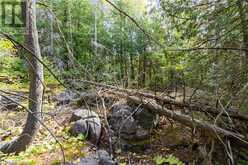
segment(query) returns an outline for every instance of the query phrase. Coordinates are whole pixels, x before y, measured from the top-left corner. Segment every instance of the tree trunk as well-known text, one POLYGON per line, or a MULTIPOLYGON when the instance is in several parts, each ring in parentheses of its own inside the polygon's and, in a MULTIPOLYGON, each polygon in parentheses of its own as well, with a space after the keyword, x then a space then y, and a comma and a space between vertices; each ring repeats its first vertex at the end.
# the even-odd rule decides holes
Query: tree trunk
MULTIPOLYGON (((53 26, 54 22, 54 17, 52 13, 50 13, 50 49, 49 53, 50 57, 54 57, 54 30, 53 26)), ((53 1, 51 1, 51 7, 53 11, 53 1)))
POLYGON ((146 51, 144 50, 142 62, 143 66, 142 67, 142 74, 141 79, 142 83, 142 87, 145 87, 146 83, 146 67, 147 69, 146 64, 147 64, 146 55, 146 51))
POLYGON ((134 63, 133 54, 130 54, 130 80, 134 80, 135 78, 134 67, 134 63))
MULTIPOLYGON (((65 56, 65 60, 67 65, 66 70, 68 70, 74 67, 74 62, 75 58, 73 53, 73 49, 71 47, 72 34, 70 29, 71 29, 70 6, 70 2, 68 0, 64 0, 64 15, 63 26, 64 36, 62 35, 63 42, 65 43, 65 47, 63 48, 68 51, 68 55, 65 56), (69 39, 69 43, 68 41, 69 39)), ((62 29, 59 29, 60 33, 63 33, 61 30, 62 29)))
MULTIPOLYGON (((243 38, 242 41, 243 39, 243 48, 248 48, 248 37, 247 22, 246 24, 247 20, 246 5, 242 0, 238 0, 237 2, 238 6, 239 16, 241 24, 241 30, 243 38)), ((242 78, 244 82, 242 83, 246 83, 248 80, 247 78, 248 74, 248 52, 246 51, 243 56, 242 61, 242 66, 243 74, 242 78)))
POLYGON ((127 88, 129 84, 128 81, 129 83, 128 69, 129 65, 128 61, 128 57, 127 59, 125 55, 124 57, 124 67, 125 65, 124 70, 124 75, 125 73, 124 78, 124 87, 127 88))
MULTIPOLYGON (((40 118, 40 114, 42 107, 43 85, 43 67, 33 55, 28 54, 29 74, 30 81, 29 94, 29 110, 33 113, 29 113, 23 130, 21 134, 18 138, 11 142, 4 145, 0 150, 5 153, 18 153, 25 150, 32 141, 39 127, 38 119, 40 118)), ((30 50, 32 50, 37 58, 41 59, 41 54, 38 39, 38 34, 36 24, 36 6, 35 8, 36 0, 26 0, 26 10, 27 14, 26 21, 27 21, 26 28, 26 37, 28 46, 30 50)))
POLYGON ((142 70, 143 72, 142 67, 142 57, 139 53, 138 60, 138 88, 141 88, 142 86, 142 70))

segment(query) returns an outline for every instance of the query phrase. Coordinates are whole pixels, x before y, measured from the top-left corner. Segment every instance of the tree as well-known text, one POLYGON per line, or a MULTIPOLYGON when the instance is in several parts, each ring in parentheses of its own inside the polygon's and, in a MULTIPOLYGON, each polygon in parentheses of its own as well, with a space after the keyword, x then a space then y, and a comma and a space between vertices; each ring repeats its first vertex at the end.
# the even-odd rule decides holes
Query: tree
MULTIPOLYGON (((240 30, 242 34, 242 39, 243 45, 241 45, 245 48, 248 48, 248 37, 247 22, 246 24, 247 20, 247 11, 245 10, 247 6, 245 2, 244 4, 243 1, 239 0, 237 2, 238 7, 238 11, 240 20, 240 24, 241 24, 240 30)), ((248 74, 247 63, 248 65, 248 52, 245 52, 244 57, 245 58, 241 58, 243 62, 243 69, 242 67, 243 71, 243 75, 242 75, 244 79, 244 83, 246 83, 248 74)))
POLYGON ((43 88, 43 66, 38 59, 41 59, 41 55, 40 48, 38 40, 38 34, 36 24, 36 5, 35 7, 36 1, 34 0, 26 0, 26 35, 27 45, 29 49, 34 53, 32 54, 28 54, 29 74, 30 83, 29 92, 29 109, 30 111, 27 118, 26 123, 22 132, 18 138, 2 146, 0 150, 5 153, 18 153, 25 150, 32 141, 39 127, 39 120, 41 112, 42 106, 43 88))

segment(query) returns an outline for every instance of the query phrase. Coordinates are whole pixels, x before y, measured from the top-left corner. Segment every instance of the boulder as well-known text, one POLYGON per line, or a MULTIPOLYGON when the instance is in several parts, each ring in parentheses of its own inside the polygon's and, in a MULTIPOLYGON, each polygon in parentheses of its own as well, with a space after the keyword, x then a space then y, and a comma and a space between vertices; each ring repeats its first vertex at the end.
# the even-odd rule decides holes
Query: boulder
POLYGON ((149 111, 141 107, 137 108, 138 107, 132 107, 124 103, 120 104, 117 104, 113 106, 112 105, 110 116, 109 114, 108 118, 111 128, 115 133, 116 135, 121 136, 121 138, 128 140, 143 140, 149 137, 149 135, 152 130, 156 125, 157 116, 149 111))
POLYGON ((137 123, 132 115, 132 108, 125 105, 121 106, 122 105, 118 105, 114 107, 113 107, 110 115, 108 118, 111 129, 113 129, 116 135, 122 137, 120 138, 129 139, 133 139, 136 133, 137 129, 137 123))
POLYGON ((80 163, 76 164, 79 165, 99 165, 98 161, 92 157, 85 157, 87 158, 82 158, 80 159, 80 163))
POLYGON ((71 119, 70 117, 70 122, 74 122, 81 119, 85 119, 96 118, 100 120, 98 114, 96 112, 86 109, 76 109, 72 114, 71 119))
POLYGON ((80 134, 84 134, 87 138, 91 142, 96 144, 98 141, 100 137, 101 133, 101 122, 99 116, 95 112, 85 109, 77 109, 79 110, 75 110, 75 111, 72 115, 70 121, 73 122, 69 130, 69 133, 74 136, 78 136, 80 134))
POLYGON ((143 108, 139 108, 139 111, 138 109, 134 116, 135 119, 141 127, 147 130, 150 130, 157 126, 159 119, 159 115, 155 114, 148 110, 143 108))
POLYGON ((96 152, 99 162, 98 160, 99 165, 117 165, 117 163, 111 159, 111 158, 107 151, 103 150, 99 150, 96 152))
POLYGON ((93 153, 90 155, 84 158, 81 158, 79 163, 74 165, 117 165, 117 163, 111 159, 110 155, 104 150, 99 150, 94 153, 93 153))
POLYGON ((124 102, 125 103, 118 103, 112 106, 108 119, 110 126, 114 133, 113 141, 114 141, 118 142, 115 144, 120 144, 120 147, 124 150, 138 151, 146 150, 150 145, 149 137, 151 132, 152 132, 153 128, 155 128, 158 121, 158 116, 145 109, 142 107, 138 107, 134 105, 131 105, 131 106, 124 102))

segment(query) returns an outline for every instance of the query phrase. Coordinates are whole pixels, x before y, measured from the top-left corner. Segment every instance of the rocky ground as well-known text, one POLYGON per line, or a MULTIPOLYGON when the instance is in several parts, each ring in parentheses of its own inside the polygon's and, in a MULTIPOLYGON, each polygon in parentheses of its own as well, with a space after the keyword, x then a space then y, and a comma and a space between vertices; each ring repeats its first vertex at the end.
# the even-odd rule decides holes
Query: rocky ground
MULTIPOLYGON (((63 146, 66 158, 68 164, 79 165, 110 165, 119 164, 123 165, 128 164, 141 165, 164 164, 174 161, 174 164, 200 164, 203 159, 207 154, 206 150, 202 146, 203 140, 196 134, 192 135, 191 130, 181 125, 152 113, 147 110, 140 105, 133 105, 125 100, 109 94, 102 95, 95 91, 89 91, 78 94, 71 91, 65 91, 58 94, 51 94, 46 95, 44 105, 44 122, 58 139, 63 146)), ((59 164, 62 159, 62 155, 59 146, 45 128, 41 128, 31 147, 26 151, 17 156, 13 156, 0 155, 0 160, 6 164, 59 164)), ((8 107, 1 106, 1 121, 0 137, 2 141, 7 141, 12 139, 19 134, 25 121, 26 113, 20 106, 12 105, 8 107)), ((24 99, 18 96, 11 97, 17 102, 26 104, 24 99)), ((1 97, 1 103, 5 103, 9 101, 1 97)), ((19 93, 20 95, 26 93, 19 93)))

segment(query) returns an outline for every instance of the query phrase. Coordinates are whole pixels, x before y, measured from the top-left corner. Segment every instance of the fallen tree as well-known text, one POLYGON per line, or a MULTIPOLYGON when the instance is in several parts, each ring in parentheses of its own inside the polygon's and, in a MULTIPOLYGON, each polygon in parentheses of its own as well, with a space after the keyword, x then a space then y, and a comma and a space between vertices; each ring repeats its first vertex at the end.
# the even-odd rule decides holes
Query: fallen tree
POLYGON ((218 126, 207 122, 192 118, 192 117, 185 115, 179 113, 175 111, 172 111, 157 104, 158 103, 147 101, 149 100, 144 99, 134 96, 130 96, 126 94, 119 92, 114 91, 110 91, 110 93, 114 94, 120 97, 125 97, 129 101, 138 105, 142 104, 143 107, 151 111, 160 115, 163 115, 167 117, 188 127, 198 130, 204 131, 210 136, 216 138, 220 140, 220 138, 225 137, 231 140, 237 144, 240 145, 245 148, 248 148, 248 143, 246 138, 244 135, 229 131, 222 128, 218 126))
POLYGON ((195 111, 207 113, 211 114, 215 116, 219 115, 220 114, 221 116, 230 117, 234 119, 236 119, 248 122, 248 115, 244 114, 241 113, 237 111, 225 110, 227 112, 223 113, 222 114, 222 110, 211 106, 203 105, 198 105, 194 103, 189 103, 181 101, 176 101, 169 96, 160 96, 154 95, 150 93, 146 93, 135 90, 128 89, 116 87, 117 86, 108 85, 91 81, 83 80, 78 80, 77 82, 81 83, 85 83, 96 86, 109 89, 115 90, 121 92, 127 93, 128 95, 145 97, 146 98, 150 98, 156 100, 160 104, 165 105, 167 104, 174 105, 177 107, 182 108, 186 108, 190 110, 195 111))

